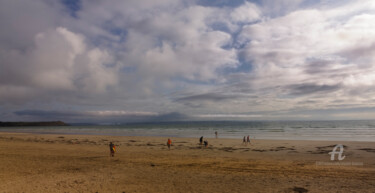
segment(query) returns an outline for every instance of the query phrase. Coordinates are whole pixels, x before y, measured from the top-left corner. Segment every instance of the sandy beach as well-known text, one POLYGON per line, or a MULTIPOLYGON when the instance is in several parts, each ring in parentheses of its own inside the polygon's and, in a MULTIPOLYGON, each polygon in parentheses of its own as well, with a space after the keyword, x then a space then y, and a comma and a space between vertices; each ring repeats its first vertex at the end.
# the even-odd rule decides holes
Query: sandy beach
POLYGON ((248 145, 242 144, 242 139, 220 139, 208 138, 209 146, 206 148, 199 145, 199 139, 185 138, 172 138, 172 146, 169 151, 166 144, 168 138, 154 137, 133 137, 31 134, 0 133, 0 192, 8 193, 15 192, 188 192, 375 192, 375 142, 309 141, 259 140, 254 140, 248 145), (338 161, 338 154, 332 162, 329 154, 338 143, 344 145, 343 160, 338 161), (108 144, 111 140, 116 146, 115 157, 110 157, 108 144))

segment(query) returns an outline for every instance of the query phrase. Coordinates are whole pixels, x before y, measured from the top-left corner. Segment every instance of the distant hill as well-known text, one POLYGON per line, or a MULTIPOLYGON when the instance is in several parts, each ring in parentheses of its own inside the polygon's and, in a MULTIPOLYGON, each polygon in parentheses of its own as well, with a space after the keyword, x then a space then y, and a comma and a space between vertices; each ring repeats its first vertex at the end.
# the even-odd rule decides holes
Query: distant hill
POLYGON ((30 126, 69 126, 69 125, 61 121, 53 121, 49 122, 0 122, 0 127, 13 127, 30 126))

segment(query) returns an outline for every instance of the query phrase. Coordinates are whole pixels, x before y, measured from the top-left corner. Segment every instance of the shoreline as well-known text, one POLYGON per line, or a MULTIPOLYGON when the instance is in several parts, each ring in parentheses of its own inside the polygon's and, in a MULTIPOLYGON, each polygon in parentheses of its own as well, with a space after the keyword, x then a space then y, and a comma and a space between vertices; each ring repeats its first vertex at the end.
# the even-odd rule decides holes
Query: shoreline
MULTIPOLYGON (((200 137, 185 137, 177 136, 169 135, 171 136, 145 135, 115 135, 94 133, 88 134, 90 133, 69 133, 47 132, 17 132, 1 131, 0 129, 0 134, 12 134, 43 135, 68 135, 72 136, 76 135, 87 136, 97 136, 118 137, 145 137, 166 138, 182 138, 197 139, 200 137)), ((284 138, 284 139, 277 138, 271 139, 273 138, 260 138, 252 136, 250 136, 252 141, 253 140, 260 140, 281 141, 311 141, 332 142, 360 142, 371 143, 375 143, 375 139, 372 141, 361 140, 333 139, 288 139, 284 138)), ((238 140, 242 140, 243 136, 240 136, 236 138, 235 137, 231 138, 229 137, 218 137, 218 139, 238 140)), ((211 139, 217 139, 214 137, 206 137, 204 138, 211 139)))
POLYGON ((168 137, 142 137, 122 136, 47 134, 7 133, 0 132, 0 179, 2 183, 0 189, 6 192, 179 192, 245 192, 337 192, 372 192, 375 187, 375 142, 343 142, 345 159, 341 161, 331 161, 329 153, 339 141, 264 140, 256 139, 249 145, 242 144, 242 139, 222 139, 208 138, 209 144, 207 148, 199 145, 199 138, 172 138, 172 146, 169 151, 166 144, 168 137), (111 140, 116 146, 115 157, 109 157, 109 150, 108 145, 111 140))

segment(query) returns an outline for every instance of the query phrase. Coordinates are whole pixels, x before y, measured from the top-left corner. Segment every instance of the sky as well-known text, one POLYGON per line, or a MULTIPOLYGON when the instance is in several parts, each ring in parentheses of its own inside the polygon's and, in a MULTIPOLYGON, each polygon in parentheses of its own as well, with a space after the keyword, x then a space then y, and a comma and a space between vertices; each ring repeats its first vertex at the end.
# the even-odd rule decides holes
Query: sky
POLYGON ((157 121, 245 120, 351 120, 375 118, 375 0, 344 0, 340 1, 326 0, 256 0, 252 1, 240 0, 152 0, 0 0, 0 121, 48 121, 59 120, 71 123, 115 123, 157 121))

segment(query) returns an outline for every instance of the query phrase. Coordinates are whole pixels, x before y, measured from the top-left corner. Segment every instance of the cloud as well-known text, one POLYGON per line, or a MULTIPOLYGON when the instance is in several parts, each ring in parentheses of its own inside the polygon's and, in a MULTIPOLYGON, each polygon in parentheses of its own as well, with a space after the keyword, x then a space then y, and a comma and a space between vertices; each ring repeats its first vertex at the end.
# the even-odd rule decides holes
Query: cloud
POLYGON ((1 48, 9 50, 16 49, 14 50, 24 51, 27 49, 32 49, 34 39, 37 34, 41 32, 55 27, 55 24, 59 19, 62 15, 61 9, 61 5, 57 2, 53 2, 45 3, 45 1, 37 0, 32 2, 25 0, 21 0, 19 1, 4 1, 0 2, 0 24, 2 27, 0 31, 1 48))
POLYGON ((219 103, 227 103, 231 101, 234 101, 242 97, 234 94, 224 94, 219 92, 217 93, 208 93, 192 95, 185 96, 181 96, 175 99, 176 104, 177 103, 182 104, 188 107, 195 108, 201 108, 199 109, 206 107, 206 108, 213 105, 217 105, 219 103))
POLYGON ((274 85, 293 87, 297 88, 297 93, 302 94, 302 89, 308 93, 317 91, 326 90, 337 91, 338 87, 329 85, 337 85, 345 82, 341 87, 342 91, 346 92, 353 88, 349 85, 360 85, 355 83, 351 84, 352 76, 359 78, 359 74, 366 77, 364 81, 359 81, 356 83, 367 81, 367 85, 373 84, 371 76, 366 74, 373 71, 373 57, 370 50, 374 40, 372 37, 373 29, 370 24, 373 19, 373 15, 366 13, 357 14, 360 10, 365 11, 367 7, 361 7, 356 4, 356 11, 347 10, 346 5, 334 9, 335 13, 329 8, 321 10, 315 9, 307 9, 294 11, 284 16, 271 19, 255 24, 245 26, 240 35, 240 41, 245 42, 245 47, 243 50, 246 59, 254 65, 254 70, 253 74, 256 80, 252 86, 257 87, 268 87, 274 85), (295 87, 297 84, 310 86, 295 87), (315 85, 309 85, 312 81, 316 81, 315 85))
POLYGON ((23 110, 21 111, 17 111, 13 113, 22 116, 30 116, 37 117, 54 118, 52 119, 59 117, 70 117, 81 116, 85 114, 73 111, 54 111, 36 110, 23 110))
POLYGON ((15 114, 24 118, 24 119, 39 120, 51 120, 49 121, 58 120, 64 120, 70 123, 82 123, 86 122, 95 123, 115 123, 138 122, 154 122, 161 121, 159 122, 170 121, 178 121, 189 120, 188 116, 181 113, 176 112, 166 113, 161 114, 152 112, 142 112, 120 111, 58 111, 52 110, 23 110, 14 112, 15 114))
POLYGON ((262 6, 262 11, 269 17, 279 17, 299 9, 300 5, 305 1, 303 0, 280 0, 276 1, 270 0, 261 0, 260 3, 262 6))
POLYGON ((105 65, 111 62, 111 57, 107 51, 96 48, 91 48, 85 43, 85 39, 82 35, 74 33, 62 27, 37 34, 34 39, 34 48, 25 52, 21 52, 14 50, 6 50, 0 53, 0 57, 4 59, 1 65, 3 70, 0 73, 0 92, 10 96, 3 99, 12 102, 9 98, 13 95, 18 96, 22 93, 24 99, 29 100, 30 96, 35 97, 39 92, 42 96, 47 92, 71 92, 84 91, 88 93, 98 93, 106 91, 107 87, 117 84, 117 76, 115 67, 108 67, 105 65))
POLYGON ((320 93, 327 93, 332 92, 337 90, 342 86, 340 85, 318 85, 311 83, 309 84, 302 84, 290 85, 289 87, 292 91, 291 90, 291 95, 302 95, 320 93))
POLYGON ((205 93, 207 94, 202 94, 189 96, 183 97, 177 99, 175 100, 179 102, 190 101, 216 101, 216 102, 233 99, 239 97, 235 95, 234 96, 219 94, 221 93, 215 94, 217 93, 205 93))
POLYGON ((261 12, 258 7, 254 4, 253 3, 245 2, 244 4, 238 7, 231 12, 231 18, 234 22, 238 22, 249 23, 259 20, 261 17, 261 12))
POLYGON ((200 115, 195 116, 199 118, 214 119, 243 119, 261 118, 264 116, 260 115, 258 115, 252 114, 254 115, 244 114, 203 114, 201 115, 200 115))
POLYGON ((224 49, 223 47, 231 43, 232 40, 230 34, 220 31, 211 30, 205 20, 209 18, 214 11, 213 9, 196 6, 192 6, 186 9, 181 10, 177 13, 170 11, 165 12, 153 16, 153 18, 148 18, 142 23, 141 28, 136 27, 129 29, 128 40, 125 44, 126 48, 129 52, 124 54, 124 58, 128 58, 133 64, 137 64, 137 71, 146 77, 152 76, 157 81, 169 80, 175 77, 179 77, 189 80, 209 81, 218 79, 215 72, 215 69, 224 67, 237 65, 236 54, 235 49, 224 49))
POLYGON ((240 117, 247 119, 246 115, 258 115, 264 118, 280 118, 298 110, 317 110, 345 104, 361 108, 365 105, 374 106, 375 67, 374 63, 375 27, 374 2, 369 0, 358 2, 349 0, 338 3, 330 1, 322 2, 296 0, 290 1, 195 1, 171 0, 143 1, 100 0, 96 1, 82 0, 76 4, 69 1, 48 2, 43 0, 27 1, 0 1, 0 97, 1 113, 5 113, 10 119, 25 118, 25 113, 10 114, 36 108, 63 117, 76 112, 86 112, 78 116, 90 120, 98 116, 104 121, 133 117, 146 120, 167 117, 171 119, 194 119, 198 115, 240 117), (58 115, 58 111, 68 113, 58 115))
POLYGON ((85 112, 89 115, 98 116, 110 116, 108 117, 115 116, 157 116, 158 114, 159 113, 149 112, 137 112, 119 111, 89 111, 85 112))

